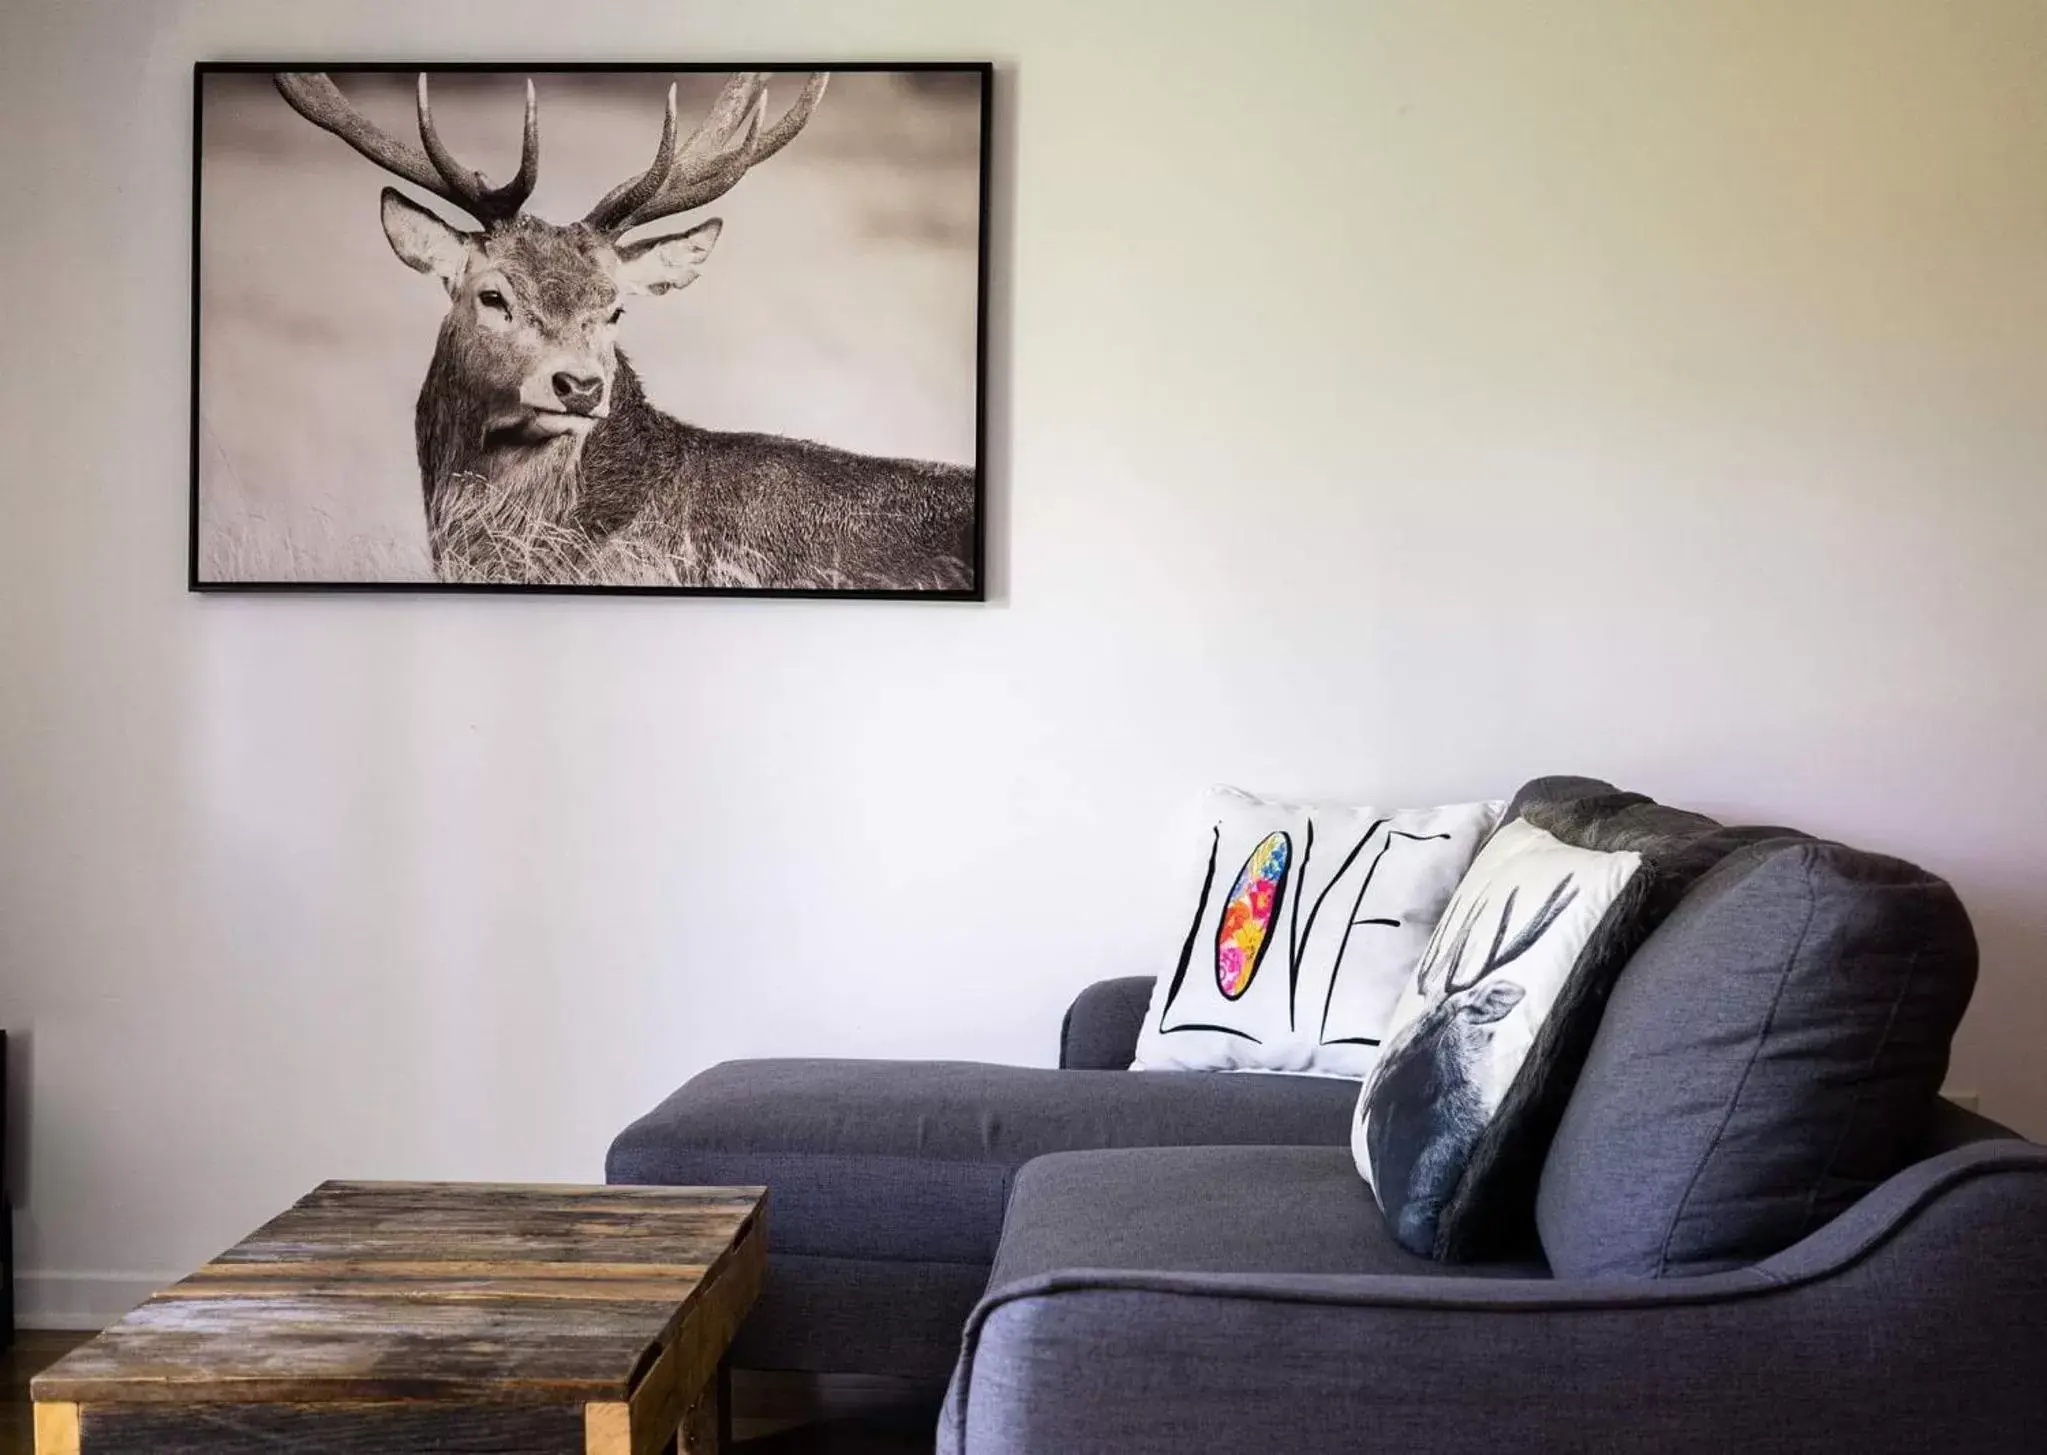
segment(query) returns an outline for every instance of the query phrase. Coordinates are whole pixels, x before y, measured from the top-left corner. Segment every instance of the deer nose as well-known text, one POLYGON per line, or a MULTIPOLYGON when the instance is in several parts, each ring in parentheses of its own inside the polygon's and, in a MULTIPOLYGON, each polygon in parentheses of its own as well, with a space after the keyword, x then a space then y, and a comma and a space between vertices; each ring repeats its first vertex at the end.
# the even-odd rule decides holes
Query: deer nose
POLYGON ((595 412, 602 398, 604 382, 600 376, 580 376, 564 371, 552 374, 552 388, 568 413, 587 416, 595 412))

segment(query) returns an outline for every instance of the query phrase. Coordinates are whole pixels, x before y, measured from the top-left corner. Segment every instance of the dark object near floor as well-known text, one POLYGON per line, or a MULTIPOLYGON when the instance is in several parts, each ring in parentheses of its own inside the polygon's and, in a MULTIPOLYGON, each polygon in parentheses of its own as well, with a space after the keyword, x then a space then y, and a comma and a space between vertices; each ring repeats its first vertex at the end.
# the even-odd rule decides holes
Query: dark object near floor
POLYGON ((91 1337, 89 1332, 26 1330, 19 1333, 9 1348, 0 1353, 0 1455, 32 1455, 34 1447, 32 1406, 28 1386, 34 1375, 91 1337))
POLYGON ((11 1346, 14 1336, 15 1324, 14 1252, 13 1247, 13 1212, 11 1197, 5 1184, 6 1168, 11 1165, 6 1130, 9 1123, 7 1038, 5 1030, 0 1030, 0 1348, 11 1346))

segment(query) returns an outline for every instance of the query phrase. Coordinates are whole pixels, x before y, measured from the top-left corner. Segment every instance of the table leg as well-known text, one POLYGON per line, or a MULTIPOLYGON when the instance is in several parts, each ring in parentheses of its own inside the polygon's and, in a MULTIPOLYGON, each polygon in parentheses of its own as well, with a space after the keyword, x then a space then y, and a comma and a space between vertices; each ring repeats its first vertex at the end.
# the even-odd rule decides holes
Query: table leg
POLYGON ((80 1455, 80 1415, 77 1403, 37 1401, 33 1408, 36 1455, 80 1455))
POLYGON ((679 1455, 725 1455, 731 1443, 730 1376, 729 1362, 721 1360, 714 1375, 685 1417, 678 1433, 676 1448, 679 1455))

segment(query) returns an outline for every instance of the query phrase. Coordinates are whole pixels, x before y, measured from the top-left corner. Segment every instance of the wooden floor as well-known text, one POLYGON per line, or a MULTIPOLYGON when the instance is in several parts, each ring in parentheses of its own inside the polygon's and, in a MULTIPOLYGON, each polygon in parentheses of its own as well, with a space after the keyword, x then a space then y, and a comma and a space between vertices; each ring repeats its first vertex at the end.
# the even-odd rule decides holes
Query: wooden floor
MULTIPOLYGON (((736 1455, 928 1455, 934 1445, 931 1423, 921 1415, 872 1414, 868 1417, 786 1427, 800 1400, 778 1392, 772 1379, 758 1378, 749 1382, 743 1374, 737 1379, 736 1455)), ((32 1455, 34 1446, 29 1382, 32 1376, 90 1336, 84 1333, 24 1331, 17 1334, 12 1348, 0 1352, 0 1455, 32 1455)))

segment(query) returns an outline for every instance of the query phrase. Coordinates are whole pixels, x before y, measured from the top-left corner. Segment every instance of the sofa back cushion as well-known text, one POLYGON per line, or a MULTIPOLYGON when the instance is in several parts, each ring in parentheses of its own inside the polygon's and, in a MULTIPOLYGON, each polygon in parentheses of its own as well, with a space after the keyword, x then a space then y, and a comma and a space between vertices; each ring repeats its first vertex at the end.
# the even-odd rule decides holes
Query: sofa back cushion
POLYGON ((1925 1129, 1946 1072, 1950 1041, 1973 990, 1977 954, 1967 915, 1946 883, 1904 862, 1810 839, 1777 838, 1742 847, 1705 875, 1627 964, 1616 985, 1542 1170, 1536 1216, 1545 1255, 1559 1277, 1649 1277, 1707 1273, 1745 1265, 1792 1245, 1906 1164, 1925 1129))
POLYGON ((1545 1154, 1579 1071, 1613 981, 1643 939, 1704 871, 1754 836, 1783 830, 1736 830, 1592 779, 1557 777, 1534 780, 1515 795, 1502 826, 1466 874, 1395 1014, 1395 1030, 1361 1098, 1352 1138, 1357 1161, 1403 1247, 1441 1260, 1467 1262, 1524 1256, 1535 1247, 1534 1201, 1545 1154))

